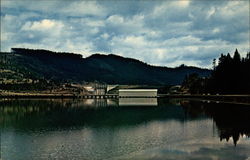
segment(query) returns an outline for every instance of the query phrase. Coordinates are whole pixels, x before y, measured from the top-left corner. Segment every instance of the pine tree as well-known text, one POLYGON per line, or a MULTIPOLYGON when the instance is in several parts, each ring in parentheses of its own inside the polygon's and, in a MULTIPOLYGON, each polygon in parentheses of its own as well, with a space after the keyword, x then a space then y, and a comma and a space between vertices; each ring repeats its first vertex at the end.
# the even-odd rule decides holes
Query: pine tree
POLYGON ((238 63, 240 63, 241 59, 240 55, 237 49, 236 50, 234 53, 233 60, 238 63))

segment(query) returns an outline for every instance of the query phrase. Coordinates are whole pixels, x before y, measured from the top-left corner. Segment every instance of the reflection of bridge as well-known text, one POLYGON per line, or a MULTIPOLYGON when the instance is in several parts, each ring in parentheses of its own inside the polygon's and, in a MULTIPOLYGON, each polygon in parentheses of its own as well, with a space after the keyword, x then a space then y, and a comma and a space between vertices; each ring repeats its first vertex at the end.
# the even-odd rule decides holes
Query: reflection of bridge
POLYGON ((114 98, 118 98, 120 97, 116 94, 97 94, 93 95, 78 95, 77 99, 78 98, 93 99, 101 99, 114 98))
POLYGON ((119 106, 156 106, 158 105, 157 98, 119 98, 119 106))

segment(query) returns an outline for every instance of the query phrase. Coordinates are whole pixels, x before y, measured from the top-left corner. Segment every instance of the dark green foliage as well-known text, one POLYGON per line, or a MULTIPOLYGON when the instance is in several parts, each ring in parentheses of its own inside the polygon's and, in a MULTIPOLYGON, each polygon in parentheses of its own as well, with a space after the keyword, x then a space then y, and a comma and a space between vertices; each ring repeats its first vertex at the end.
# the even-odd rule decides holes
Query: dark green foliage
POLYGON ((240 63, 241 62, 241 58, 239 53, 237 49, 236 50, 234 54, 233 61, 234 59, 235 63, 240 63))
POLYGON ((204 78, 200 77, 199 76, 199 75, 195 73, 187 76, 186 77, 183 82, 182 85, 183 86, 184 86, 190 90, 188 91, 192 94, 197 94, 202 93, 202 92, 204 88, 204 78))
POLYGON ((111 84, 139 84, 162 85, 173 85, 180 84, 186 75, 189 74, 196 73, 202 76, 206 76, 210 75, 210 70, 193 67, 182 66, 176 68, 158 67, 152 66, 138 60, 127 58, 122 57, 110 54, 111 55, 104 55, 96 54, 86 58, 81 58, 81 56, 72 54, 65 53, 57 53, 49 51, 41 50, 19 49, 12 49, 13 53, 15 53, 12 59, 16 65, 21 66, 26 69, 30 71, 34 75, 39 78, 43 78, 49 80, 64 82, 81 82, 85 81, 90 82, 96 81, 111 84))
POLYGON ((215 66, 210 78, 206 78, 202 80, 200 79, 196 76, 191 76, 187 77, 185 81, 183 82, 183 86, 189 88, 190 92, 193 93, 201 93, 224 94, 249 94, 250 92, 250 53, 247 54, 245 58, 241 58, 239 53, 237 49, 236 50, 232 59, 229 53, 227 55, 221 54, 218 65, 216 66, 215 66))
POLYGON ((249 52, 246 57, 246 58, 241 59, 240 55, 237 49, 236 50, 233 57, 233 59, 228 53, 226 57, 223 53, 219 59, 219 63, 217 67, 213 70, 212 77, 214 89, 212 91, 214 92, 231 94, 238 93, 250 93, 250 65, 249 52))
POLYGON ((16 84, 18 83, 10 84, 0 84, 0 89, 4 90, 17 91, 39 91, 49 89, 47 88, 51 88, 56 84, 49 82, 51 83, 49 83, 44 80, 40 80, 40 82, 36 83, 24 83, 16 84))
POLYGON ((32 54, 37 57, 45 57, 47 56, 52 57, 69 58, 79 59, 82 58, 82 55, 78 54, 71 53, 59 52, 54 52, 46 50, 38 49, 35 50, 33 49, 16 48, 15 48, 13 48, 11 49, 12 53, 27 55, 32 55, 32 54))

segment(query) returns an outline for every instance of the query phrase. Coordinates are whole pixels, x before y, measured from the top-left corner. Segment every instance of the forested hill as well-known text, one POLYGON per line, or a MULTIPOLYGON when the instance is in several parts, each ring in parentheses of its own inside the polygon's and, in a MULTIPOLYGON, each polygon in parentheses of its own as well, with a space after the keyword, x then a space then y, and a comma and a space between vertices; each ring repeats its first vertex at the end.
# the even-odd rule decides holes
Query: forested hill
POLYGON ((78 54, 68 53, 58 53, 45 50, 36 50, 16 48, 12 48, 12 52, 6 57, 12 67, 13 68, 17 68, 21 72, 29 73, 29 76, 33 76, 33 78, 40 78, 51 79, 59 81, 72 81, 76 82, 89 81, 89 82, 94 81, 104 82, 110 84, 143 84, 166 85, 172 85, 181 84, 186 75, 193 73, 196 73, 201 76, 206 76, 210 75, 211 71, 207 69, 202 69, 200 68, 183 66, 175 68, 160 67, 152 66, 138 60, 114 55, 105 55, 95 54, 89 57, 85 58, 78 54))

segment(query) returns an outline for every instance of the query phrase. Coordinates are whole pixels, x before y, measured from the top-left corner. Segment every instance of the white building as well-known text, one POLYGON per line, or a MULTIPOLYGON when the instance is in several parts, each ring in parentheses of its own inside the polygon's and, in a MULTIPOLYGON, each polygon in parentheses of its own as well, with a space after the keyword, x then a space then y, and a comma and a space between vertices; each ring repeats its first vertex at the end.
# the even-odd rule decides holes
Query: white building
POLYGON ((157 95, 157 89, 119 89, 119 97, 156 97, 157 95))

